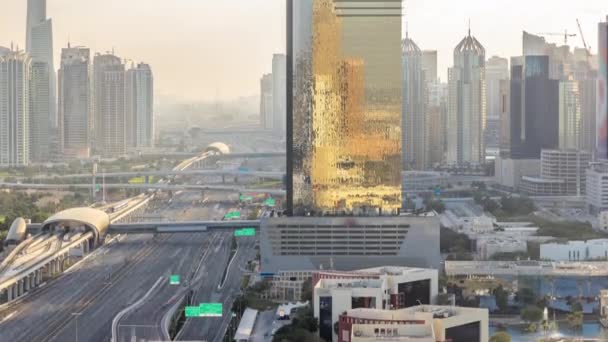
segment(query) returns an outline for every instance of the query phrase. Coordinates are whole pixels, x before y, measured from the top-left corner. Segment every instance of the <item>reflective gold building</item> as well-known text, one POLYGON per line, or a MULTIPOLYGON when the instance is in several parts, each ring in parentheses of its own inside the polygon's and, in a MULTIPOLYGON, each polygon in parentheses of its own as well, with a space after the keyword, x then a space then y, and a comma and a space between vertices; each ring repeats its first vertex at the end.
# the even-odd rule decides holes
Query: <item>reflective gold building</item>
POLYGON ((288 0, 287 131, 288 156, 287 169, 288 211, 294 215, 396 215, 401 207, 401 117, 402 109, 401 58, 401 26, 402 0, 288 0))

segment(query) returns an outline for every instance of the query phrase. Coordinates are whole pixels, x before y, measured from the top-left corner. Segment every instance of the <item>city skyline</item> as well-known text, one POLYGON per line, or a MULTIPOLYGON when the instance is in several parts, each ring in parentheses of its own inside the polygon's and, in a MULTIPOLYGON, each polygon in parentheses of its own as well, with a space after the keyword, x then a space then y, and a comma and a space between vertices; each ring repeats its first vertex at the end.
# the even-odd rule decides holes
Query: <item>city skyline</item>
MULTIPOLYGON (((73 45, 83 45, 91 48, 92 53, 103 53, 115 49, 117 55, 155 65, 156 93, 161 97, 191 101, 196 100, 211 101, 217 99, 224 100, 242 96, 258 96, 259 76, 272 70, 272 54, 285 52, 285 5, 283 0, 231 0, 213 4, 188 0, 170 6, 157 0, 149 1, 136 0, 125 2, 110 0, 102 3, 90 0, 57 0, 48 2, 47 18, 53 18, 55 69, 59 67, 60 48, 66 46, 69 38, 73 45), (191 53, 181 54, 181 62, 177 65, 167 58, 168 51, 186 51, 191 53), (238 57, 245 54, 250 58, 247 63, 238 62, 238 57), (189 38, 193 36, 202 37, 198 43, 193 45, 189 38), (232 25, 227 26, 222 18, 230 15, 232 25), (188 29, 194 34, 183 36, 178 33, 188 29), (133 22, 136 14, 140 17, 134 30, 133 22), (111 27, 104 26, 110 16, 112 20, 111 27), (172 13, 170 19, 165 13, 172 13)), ((407 1, 403 22, 407 21, 410 32, 422 50, 438 50, 438 74, 442 81, 447 82, 447 69, 451 64, 453 47, 466 32, 468 20, 487 50, 487 58, 496 55, 507 58, 521 54, 521 31, 536 32, 561 32, 578 33, 575 19, 579 18, 587 42, 597 53, 597 22, 604 18, 605 6, 602 1, 594 0, 572 8, 564 1, 536 1, 532 4, 518 0, 506 7, 475 0, 456 4, 443 0, 407 1), (520 15, 522 5, 527 8, 527 15, 520 15), (551 9, 551 16, 542 16, 547 9, 551 9), (497 25, 494 19, 498 17, 505 20, 497 25)), ((10 47, 11 41, 25 48, 25 25, 26 1, 6 0, 0 22, 0 45, 10 47)), ((571 46, 583 46, 578 35, 568 40, 571 46)), ((563 36, 548 36, 548 41, 563 44, 563 36)))

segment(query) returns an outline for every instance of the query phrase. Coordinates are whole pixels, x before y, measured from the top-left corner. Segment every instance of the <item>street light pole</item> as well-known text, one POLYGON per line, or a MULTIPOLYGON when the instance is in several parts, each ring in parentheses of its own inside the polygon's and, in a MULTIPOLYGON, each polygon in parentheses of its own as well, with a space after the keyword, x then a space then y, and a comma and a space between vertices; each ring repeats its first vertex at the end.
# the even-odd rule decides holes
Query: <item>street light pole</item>
POLYGON ((79 340, 78 335, 78 318, 81 314, 82 316, 82 312, 74 312, 73 311, 72 316, 75 316, 75 330, 76 342, 80 341, 79 340))

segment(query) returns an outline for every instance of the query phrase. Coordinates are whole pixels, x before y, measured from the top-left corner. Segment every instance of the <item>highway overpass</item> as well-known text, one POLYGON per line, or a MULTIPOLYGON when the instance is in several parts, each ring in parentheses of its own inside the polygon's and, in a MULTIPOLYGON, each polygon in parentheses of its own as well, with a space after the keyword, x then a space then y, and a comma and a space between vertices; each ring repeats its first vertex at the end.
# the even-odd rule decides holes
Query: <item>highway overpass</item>
MULTIPOLYGON (((100 173, 96 174, 98 178, 102 176, 107 178, 126 177, 132 178, 137 177, 153 176, 157 177, 172 176, 220 176, 239 177, 246 176, 270 179, 282 180, 285 174, 284 172, 257 171, 237 170, 204 169, 202 170, 177 170, 146 171, 136 171, 100 173)), ((91 178, 95 176, 91 173, 85 173, 83 174, 49 175, 34 177, 35 180, 54 179, 74 179, 91 178)))
MULTIPOLYGON (((249 153, 232 153, 224 155, 219 155, 217 159, 249 159, 272 158, 283 158, 286 156, 286 152, 253 152, 249 153)), ((180 157, 189 158, 198 156, 202 153, 184 152, 144 152, 141 156, 151 157, 158 156, 159 158, 166 157, 180 157)))
MULTIPOLYGON (((104 184, 105 189, 131 189, 150 190, 159 189, 157 190, 172 191, 188 190, 203 191, 232 192, 232 193, 249 192, 266 193, 275 196, 285 196, 285 190, 277 189, 250 188, 234 186, 206 185, 191 185, 185 184, 181 185, 167 184, 157 184, 104 184)), ((12 183, 6 183, 0 182, 0 188, 17 189, 51 190, 82 189, 91 189, 92 184, 34 184, 12 183)))
MULTIPOLYGON (((108 234, 162 234, 185 233, 190 233, 203 232, 215 230, 226 231, 245 228, 252 228, 259 229, 261 220, 236 220, 234 221, 188 221, 170 222, 162 221, 156 222, 152 221, 148 222, 124 223, 113 223, 108 226, 107 231, 108 234)), ((26 225, 28 233, 35 234, 39 232, 42 226, 39 222, 26 225)))

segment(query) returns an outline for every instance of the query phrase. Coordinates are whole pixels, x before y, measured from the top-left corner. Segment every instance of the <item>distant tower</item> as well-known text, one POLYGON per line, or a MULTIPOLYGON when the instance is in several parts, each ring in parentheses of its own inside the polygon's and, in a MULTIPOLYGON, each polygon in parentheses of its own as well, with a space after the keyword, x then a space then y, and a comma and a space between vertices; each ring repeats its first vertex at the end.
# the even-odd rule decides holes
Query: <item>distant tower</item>
POLYGON ((262 129, 269 130, 273 128, 273 74, 266 74, 261 77, 260 83, 260 123, 262 129))
POLYGON ((12 167, 25 166, 29 164, 30 150, 30 94, 31 60, 27 54, 17 50, 0 47, 0 167, 12 167))
POLYGON ((486 114, 485 49, 474 36, 472 36, 469 29, 468 35, 457 45, 454 51, 454 66, 448 71, 449 93, 447 127, 447 163, 454 165, 464 165, 468 164, 477 165, 484 163, 485 159, 484 133, 486 125, 486 114))
POLYGON ((508 59, 495 56, 493 56, 486 61, 486 96, 487 118, 485 141, 486 148, 499 148, 500 142, 501 119, 500 114, 505 103, 501 100, 505 100, 501 96, 500 85, 501 81, 505 81, 509 79, 509 68, 508 59))
POLYGON ((597 135, 597 145, 598 157, 601 159, 608 159, 608 15, 605 22, 598 24, 598 48, 599 70, 597 92, 597 113, 596 117, 597 135))
POLYGON ((88 48, 78 47, 73 48, 69 46, 62 49, 61 60, 61 66, 59 72, 59 101, 60 145, 63 156, 68 159, 81 158, 89 158, 91 146, 90 129, 92 117, 90 111, 91 94, 90 93, 90 51, 88 48))
POLYGON ((154 138, 153 89, 153 74, 149 65, 144 63, 140 63, 126 72, 126 100, 127 140, 129 147, 135 149, 149 147, 153 147, 154 143, 154 138))
POLYGON ((50 161, 51 157, 51 136, 52 130, 51 128, 55 126, 49 115, 50 111, 51 93, 49 81, 51 78, 50 74, 51 72, 49 64, 39 60, 34 60, 31 64, 30 97, 30 160, 33 162, 39 162, 50 161))
POLYGON ((116 157, 127 153, 127 126, 125 102, 125 67, 120 58, 111 54, 106 54, 102 55, 98 54, 94 58, 94 113, 95 149, 97 153, 107 157, 116 157))
POLYGON ((272 67, 273 85, 273 129, 277 134, 284 134, 286 129, 286 56, 283 54, 275 54, 273 57, 272 67))
POLYGON ((582 119, 580 97, 580 89, 578 81, 560 81, 559 86, 559 149, 572 149, 579 150, 583 149, 583 142, 581 129, 582 127, 582 119))
MULTIPOLYGON (((42 114, 48 115, 47 121, 50 122, 51 127, 46 130, 50 130, 58 125, 56 111, 57 96, 56 85, 57 79, 55 71, 53 56, 53 39, 52 20, 46 17, 46 0, 28 0, 27 5, 26 44, 26 50, 33 62, 46 63, 48 66, 46 71, 42 70, 43 66, 39 65, 35 76, 43 79, 33 80, 37 85, 37 90, 44 93, 48 92, 48 108, 42 106, 42 102, 34 109, 39 111, 35 116, 34 120, 42 120, 42 114), (48 90, 42 89, 48 86, 48 90)), ((34 150, 34 155, 39 154, 44 154, 45 151, 36 152, 35 149, 42 145, 48 145, 49 133, 40 132, 47 135, 37 138, 42 140, 36 142, 36 146, 33 146, 34 150)), ((36 123, 41 130, 46 123, 36 123)), ((35 93, 33 97, 39 97, 35 93)))
POLYGON ((402 43, 402 52, 403 88, 402 146, 403 164, 404 169, 424 170, 428 165, 428 146, 427 142, 428 130, 426 110, 426 84, 425 73, 422 68, 422 52, 413 40, 409 38, 409 34, 406 34, 406 38, 402 43))
POLYGON ((550 56, 533 56, 529 55, 522 57, 513 57, 511 61, 510 102, 510 154, 512 159, 540 159, 541 149, 555 149, 559 147, 559 81, 550 78, 550 56))

